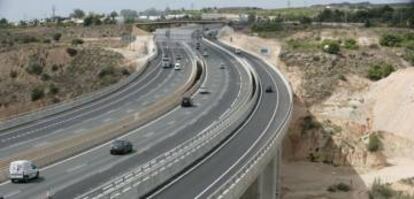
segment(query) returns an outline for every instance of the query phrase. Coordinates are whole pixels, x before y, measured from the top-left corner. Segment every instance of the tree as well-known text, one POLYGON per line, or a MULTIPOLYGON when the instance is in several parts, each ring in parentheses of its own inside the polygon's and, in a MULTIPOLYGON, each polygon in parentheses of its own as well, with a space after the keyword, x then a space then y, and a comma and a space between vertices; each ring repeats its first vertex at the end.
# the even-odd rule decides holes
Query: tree
POLYGON ((81 19, 85 17, 85 12, 83 10, 79 9, 75 9, 71 15, 70 15, 71 17, 81 19))
POLYGON ((60 33, 56 33, 54 34, 53 35, 53 40, 57 42, 60 41, 62 34, 60 33))
POLYGON ((115 18, 118 17, 118 13, 116 11, 112 11, 110 14, 110 16, 112 19, 112 21, 115 21, 115 18))
POLYGON ((378 136, 379 135, 373 134, 372 133, 369 137, 367 149, 369 149, 367 150, 371 152, 375 152, 379 150, 380 150, 381 146, 381 141, 378 136))
POLYGON ((129 9, 123 9, 122 11, 121 9, 120 15, 124 17, 125 19, 132 18, 136 18, 138 15, 137 11, 129 9))
POLYGON ((8 20, 6 18, 2 18, 1 20, 0 18, 0 26, 7 26, 8 24, 8 20))
POLYGON ((300 23, 303 24, 311 24, 312 22, 312 18, 305 16, 304 16, 300 18, 300 23))
POLYGON ((251 24, 255 23, 256 21, 256 15, 252 13, 248 15, 248 23, 251 24))

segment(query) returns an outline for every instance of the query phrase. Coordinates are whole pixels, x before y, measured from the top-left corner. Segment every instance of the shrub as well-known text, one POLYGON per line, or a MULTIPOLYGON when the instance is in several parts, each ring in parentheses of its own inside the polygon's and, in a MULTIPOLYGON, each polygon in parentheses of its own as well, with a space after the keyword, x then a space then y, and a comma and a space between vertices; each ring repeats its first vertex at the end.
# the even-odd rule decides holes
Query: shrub
POLYGON ((351 189, 351 187, 347 184, 341 182, 341 183, 336 184, 332 185, 327 188, 327 191, 331 192, 335 192, 339 191, 344 192, 349 192, 351 189))
POLYGON ((80 39, 73 39, 72 41, 72 45, 80 45, 84 43, 84 40, 80 39))
POLYGON ((60 41, 62 34, 60 33, 54 33, 52 37, 54 41, 58 42, 59 41, 60 41))
POLYGON ((400 36, 392 34, 386 34, 382 35, 382 36, 380 40, 380 44, 383 46, 392 47, 400 46, 401 41, 402 43, 402 38, 400 36))
POLYGON ((35 62, 31 61, 33 62, 30 62, 26 68, 26 71, 30 74, 41 75, 43 71, 43 68, 39 63, 35 62))
POLYGON ((130 75, 130 72, 128 70, 124 68, 123 70, 122 68, 122 75, 126 76, 130 75))
POLYGON ((73 48, 67 48, 66 51, 69 55, 71 57, 73 57, 77 55, 77 50, 73 48))
POLYGON ((50 84, 49 87, 49 93, 53 95, 55 95, 59 93, 59 89, 56 85, 52 84, 50 84))
POLYGON ((33 36, 29 35, 24 35, 16 39, 18 41, 21 43, 27 44, 28 43, 32 43, 39 42, 39 39, 33 36))
POLYGON ((389 76, 391 73, 395 71, 394 67, 392 65, 388 64, 383 64, 381 65, 375 65, 371 66, 369 70, 368 71, 368 75, 367 77, 372 80, 376 81, 389 76))
POLYGON ((329 40, 324 40, 322 43, 322 47, 323 51, 328 53, 331 54, 338 54, 340 50, 340 46, 338 42, 339 41, 329 40))
POLYGON ((395 194, 395 192, 390 186, 382 184, 379 180, 375 179, 373 184, 369 193, 369 198, 372 199, 388 199, 392 198, 395 194))
POLYGON ((358 49, 358 46, 356 40, 352 39, 347 39, 346 41, 345 39, 344 47, 347 49, 358 49))
POLYGON ((44 96, 44 92, 42 88, 34 88, 31 93, 31 99, 32 101, 36 101, 43 98, 44 96))
POLYGON ((107 66, 105 67, 101 70, 100 71, 98 74, 99 78, 102 78, 106 76, 115 74, 115 70, 114 67, 111 66, 107 66))
POLYGON ((47 44, 51 43, 51 40, 49 39, 45 39, 44 38, 43 43, 47 44))
POLYGON ((374 134, 371 134, 369 137, 367 148, 369 152, 375 152, 380 150, 381 149, 381 145, 382 145, 381 141, 378 135, 374 134))
POLYGON ((59 68, 60 67, 56 64, 55 63, 52 67, 52 71, 54 72, 58 70, 59 68))
POLYGON ((50 75, 49 75, 46 73, 45 73, 41 75, 41 80, 44 81, 49 81, 51 79, 50 75))
POLYGON ((17 72, 13 70, 11 71, 10 72, 10 77, 14 79, 15 78, 16 78, 18 74, 17 73, 17 72))

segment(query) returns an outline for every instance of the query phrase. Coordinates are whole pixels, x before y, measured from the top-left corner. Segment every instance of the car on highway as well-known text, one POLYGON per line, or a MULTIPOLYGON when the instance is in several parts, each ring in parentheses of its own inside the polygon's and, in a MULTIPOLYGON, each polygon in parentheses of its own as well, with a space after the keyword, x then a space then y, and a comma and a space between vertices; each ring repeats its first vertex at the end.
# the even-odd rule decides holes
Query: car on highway
POLYGON ((273 93, 274 92, 272 86, 268 86, 265 90, 266 93, 273 93))
POLYGON ((236 48, 235 51, 236 54, 241 54, 241 50, 238 48, 236 48))
POLYGON ((199 50, 201 46, 201 45, 198 41, 196 44, 196 49, 199 50))
POLYGON ((133 147, 132 143, 126 140, 116 140, 112 142, 112 144, 110 152, 112 155, 116 155, 119 154, 119 155, 131 153, 133 149, 133 147))
POLYGON ((225 69, 225 64, 223 63, 221 63, 219 68, 221 69, 225 69))
POLYGON ((181 55, 177 55, 176 58, 177 61, 181 61, 181 55))
POLYGON ((192 101, 190 97, 185 97, 182 99, 181 106, 184 107, 192 107, 193 103, 192 105, 192 101))
POLYGON ((175 62, 174 70, 181 70, 182 68, 180 63, 178 61, 176 64, 175 62))
POLYGON ((12 183, 17 182, 24 181, 22 182, 27 182, 30 180, 35 179, 39 177, 39 170, 36 165, 31 162, 32 161, 24 160, 17 160, 19 161, 14 161, 10 163, 9 172, 9 177, 12 183))
POLYGON ((207 87, 200 87, 199 92, 201 94, 209 94, 210 92, 207 87))
POLYGON ((168 56, 164 56, 162 59, 162 64, 163 68, 167 68, 171 67, 171 65, 170 60, 168 56))
POLYGON ((206 50, 204 50, 203 55, 204 57, 208 57, 208 51, 206 50))

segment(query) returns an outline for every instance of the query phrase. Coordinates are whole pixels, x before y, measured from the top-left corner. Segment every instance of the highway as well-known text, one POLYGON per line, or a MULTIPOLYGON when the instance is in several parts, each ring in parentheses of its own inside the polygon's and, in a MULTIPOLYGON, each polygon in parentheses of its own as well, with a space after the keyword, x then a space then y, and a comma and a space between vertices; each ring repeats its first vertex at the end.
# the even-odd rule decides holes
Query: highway
POLYGON ((161 52, 168 53, 171 58, 174 58, 176 54, 180 54, 183 58, 182 63, 185 66, 183 71, 179 73, 172 70, 166 70, 161 68, 159 58, 152 62, 148 69, 136 80, 117 92, 98 100, 66 111, 40 120, 35 122, 2 132, 0 134, 1 143, 0 146, 0 159, 17 152, 46 145, 70 134, 78 134, 87 132, 87 130, 98 126, 104 123, 113 122, 124 116, 135 112, 141 110, 167 95, 185 82, 191 72, 191 67, 187 67, 190 63, 190 58, 182 48, 176 44, 169 44, 161 41, 161 52))
POLYGON ((45 195, 48 190, 54 193, 56 198, 72 198, 77 195, 88 191, 111 179, 131 169, 143 164, 176 145, 190 138, 205 128, 223 114, 240 93, 240 74, 236 67, 231 67, 235 64, 226 57, 216 54, 212 51, 210 57, 217 57, 220 59, 207 59, 207 75, 204 85, 212 92, 207 95, 195 94, 194 99, 195 107, 191 108, 177 108, 156 120, 140 128, 129 133, 125 138, 133 142, 135 147, 136 152, 130 155, 121 157, 109 156, 109 144, 103 145, 92 150, 56 165, 54 165, 41 171, 42 178, 33 183, 27 184, 14 184, 6 183, 0 187, 0 193, 2 193, 10 198, 29 198, 35 196, 45 195), (218 67, 223 63, 229 67, 223 70, 218 67))
MULTIPOLYGON (((261 97, 257 106, 254 112, 246 122, 243 127, 238 130, 221 146, 215 150, 210 152, 208 156, 179 176, 171 180, 171 182, 155 191, 146 198, 170 198, 175 197, 183 199, 190 198, 207 198, 240 169, 255 152, 280 128, 280 123, 275 121, 283 121, 289 111, 287 103, 290 103, 290 98, 287 90, 279 76, 266 64, 259 59, 245 53, 239 57, 248 61, 254 67, 260 78, 262 86, 261 97), (270 93, 265 93, 265 87, 272 86, 276 92, 270 93)), ((234 49, 228 48, 233 53, 234 49)))
POLYGON ((178 106, 151 121, 128 132, 119 138, 128 140, 134 144, 134 153, 122 156, 109 155, 110 142, 102 144, 74 156, 41 169, 39 178, 29 183, 15 184, 8 182, 0 183, 0 193, 7 199, 45 198, 49 196, 60 199, 73 198, 81 199, 100 198, 204 198, 217 197, 217 192, 227 186, 263 147, 283 130, 291 112, 291 99, 289 87, 280 74, 259 58, 244 52, 239 55, 234 55, 234 49, 216 41, 203 40, 200 52, 194 49, 196 36, 194 31, 200 27, 189 26, 185 28, 164 29, 156 31, 157 41, 160 52, 168 53, 170 58, 180 54, 183 59, 183 70, 162 69, 160 65, 160 54, 137 80, 118 91, 98 100, 40 120, 0 132, 0 139, 6 141, 0 145, 0 158, 5 158, 18 151, 28 150, 63 139, 71 134, 82 134, 93 128, 135 113, 162 99, 185 83, 192 71, 191 67, 196 61, 205 63, 205 75, 201 86, 210 90, 208 94, 195 93, 191 96, 194 106, 187 108, 178 106), (272 88, 273 92, 265 92, 268 87, 272 88), (206 49, 208 56, 201 56, 206 49), (188 47, 192 48, 191 52, 187 51, 188 47))

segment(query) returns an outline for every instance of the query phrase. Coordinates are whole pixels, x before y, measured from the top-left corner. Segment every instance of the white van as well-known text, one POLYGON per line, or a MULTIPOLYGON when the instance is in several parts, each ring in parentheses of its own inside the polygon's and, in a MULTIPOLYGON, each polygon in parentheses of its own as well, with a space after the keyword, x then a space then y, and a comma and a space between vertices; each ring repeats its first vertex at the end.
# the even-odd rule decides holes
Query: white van
POLYGON ((39 177, 39 170, 31 161, 23 160, 18 160, 20 161, 15 161, 10 163, 9 172, 9 176, 11 181, 14 182, 18 181, 22 181, 26 182, 31 179, 35 179, 39 177))
POLYGON ((177 70, 181 70, 182 68, 181 69, 181 65, 178 61, 177 63, 175 63, 174 69, 177 70))

